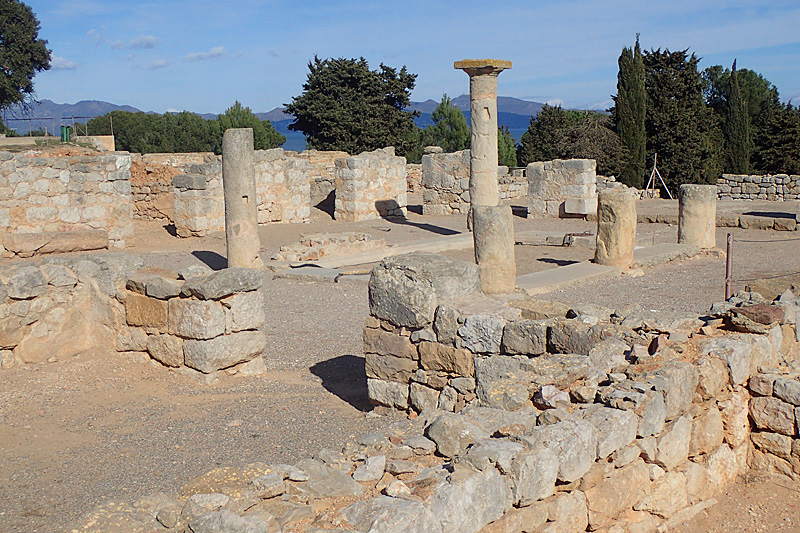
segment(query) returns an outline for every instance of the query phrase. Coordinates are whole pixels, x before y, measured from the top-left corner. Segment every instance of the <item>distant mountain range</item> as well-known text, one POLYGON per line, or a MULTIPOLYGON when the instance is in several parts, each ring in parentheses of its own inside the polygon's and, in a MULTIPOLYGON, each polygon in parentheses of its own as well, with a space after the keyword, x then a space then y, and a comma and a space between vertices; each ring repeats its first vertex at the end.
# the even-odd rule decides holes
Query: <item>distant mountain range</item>
MULTIPOLYGON (((28 109, 13 107, 2 114, 5 125, 21 133, 27 133, 30 127, 34 130, 47 128, 52 133, 53 125, 57 128, 63 123, 67 126, 74 118, 76 122, 83 122, 86 117, 91 118, 114 111, 141 112, 129 105, 118 105, 107 102, 93 100, 81 101, 74 104, 59 104, 45 98, 28 109)), ((498 124, 513 130, 526 129, 531 116, 537 115, 543 104, 510 97, 500 96, 498 100, 498 124)), ((298 133, 288 130, 288 125, 293 121, 293 117, 285 112, 282 106, 268 112, 256 113, 261 120, 270 120, 278 131, 284 134, 295 135, 298 133)), ((430 99, 423 102, 412 102, 408 110, 420 111, 420 116, 415 119, 416 124, 422 128, 432 123, 430 117, 438 102, 430 99)), ((453 103, 462 110, 469 121, 469 96, 465 94, 453 99, 453 103)), ((205 119, 217 118, 215 114, 198 114, 205 119)))

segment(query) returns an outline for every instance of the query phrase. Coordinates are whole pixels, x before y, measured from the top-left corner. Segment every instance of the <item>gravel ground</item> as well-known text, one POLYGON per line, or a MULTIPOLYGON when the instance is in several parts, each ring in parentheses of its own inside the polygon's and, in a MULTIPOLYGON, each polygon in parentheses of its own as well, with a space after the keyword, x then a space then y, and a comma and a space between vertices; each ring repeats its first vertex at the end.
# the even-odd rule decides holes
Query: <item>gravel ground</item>
MULTIPOLYGON (((380 429, 399 419, 399 415, 376 417, 368 412, 360 334, 367 308, 366 284, 355 282, 337 284, 273 280, 267 272, 264 290, 267 297, 268 375, 257 378, 224 377, 209 386, 151 364, 131 361, 114 354, 93 354, 51 364, 17 367, 2 373, 0 393, 0 531, 41 532, 59 530, 97 505, 112 499, 131 502, 153 491, 175 491, 190 479, 219 465, 240 465, 256 461, 294 462, 325 447, 336 448, 350 438, 380 429)), ((703 256, 653 268, 640 275, 575 286, 543 297, 566 302, 592 302, 613 308, 640 302, 651 309, 704 313, 712 302, 722 300, 724 259, 703 256)), ((317 211, 311 223, 268 226, 261 229, 262 244, 268 255, 304 234, 319 231, 367 231, 394 244, 465 230, 462 217, 411 217, 403 225, 386 221, 332 225, 328 216, 317 211)), ((736 239, 779 241, 759 243, 736 242, 733 268, 739 289, 747 278, 800 272, 800 246, 795 233, 734 229, 736 239)), ((174 239, 157 223, 138 224, 132 252, 145 253, 146 264, 175 268, 202 261, 218 268, 225 252, 223 235, 199 239, 174 239)), ((520 273, 591 257, 591 251, 539 246, 518 247, 520 273)), ((515 217, 516 230, 579 232, 593 229, 594 224, 577 220, 529 220, 515 217)), ((674 242, 676 228, 662 225, 640 225, 640 235, 652 236, 653 242, 674 242)), ((729 530, 738 530, 734 508, 729 530)), ((718 231, 718 243, 724 243, 725 230, 718 231)), ((716 523, 726 524, 724 514, 716 523)))

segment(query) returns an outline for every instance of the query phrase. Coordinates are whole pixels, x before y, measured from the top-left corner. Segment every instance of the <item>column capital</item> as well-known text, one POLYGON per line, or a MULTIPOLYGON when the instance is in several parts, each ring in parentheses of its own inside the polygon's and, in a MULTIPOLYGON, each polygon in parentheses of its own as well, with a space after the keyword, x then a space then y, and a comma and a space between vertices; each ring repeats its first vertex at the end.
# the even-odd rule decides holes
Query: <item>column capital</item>
POLYGON ((469 76, 484 75, 497 75, 504 70, 513 68, 510 60, 488 59, 465 59, 463 60, 454 62, 454 68, 464 70, 469 76))

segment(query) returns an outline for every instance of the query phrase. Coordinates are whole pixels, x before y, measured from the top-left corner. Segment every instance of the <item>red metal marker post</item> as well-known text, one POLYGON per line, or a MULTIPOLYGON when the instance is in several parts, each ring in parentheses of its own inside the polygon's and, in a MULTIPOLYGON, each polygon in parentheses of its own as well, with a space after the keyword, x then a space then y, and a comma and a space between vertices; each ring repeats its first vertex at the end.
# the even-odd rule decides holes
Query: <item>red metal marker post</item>
POLYGON ((727 233, 726 261, 725 290, 725 300, 727 301, 732 295, 732 246, 733 238, 731 233, 727 233))

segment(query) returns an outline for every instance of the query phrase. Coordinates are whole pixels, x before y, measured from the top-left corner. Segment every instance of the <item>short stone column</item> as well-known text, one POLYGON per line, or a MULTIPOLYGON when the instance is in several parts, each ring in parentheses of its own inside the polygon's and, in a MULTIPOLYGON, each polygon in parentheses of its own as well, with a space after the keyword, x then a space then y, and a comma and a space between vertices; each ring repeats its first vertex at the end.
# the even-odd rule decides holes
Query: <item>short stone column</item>
POLYGON ((471 205, 498 205, 499 199, 497 180, 498 153, 497 142, 497 76, 505 69, 511 69, 511 62, 506 60, 488 59, 474 59, 454 62, 454 68, 463 70, 470 76, 470 110, 471 134, 470 173, 469 188, 471 205))
POLYGON ((476 262, 480 268, 481 290, 487 294, 503 294, 514 293, 516 286, 516 270, 514 248, 513 215, 510 205, 499 205, 497 206, 472 206, 474 229, 474 248, 476 262))
POLYGON ((634 196, 630 191, 609 189, 600 191, 598 195, 596 248, 594 263, 627 269, 632 266, 634 257, 633 253, 636 236, 637 215, 636 210, 636 201, 634 196))
POLYGON ((252 128, 227 129, 223 135, 223 150, 222 167, 225 211, 225 221, 228 267, 262 268, 263 264, 260 258, 260 239, 258 234, 257 211, 254 160, 254 140, 252 128))
POLYGON ((716 247, 716 215, 717 185, 707 185, 684 184, 680 186, 679 198, 678 243, 685 244, 697 245, 705 249, 716 247))

